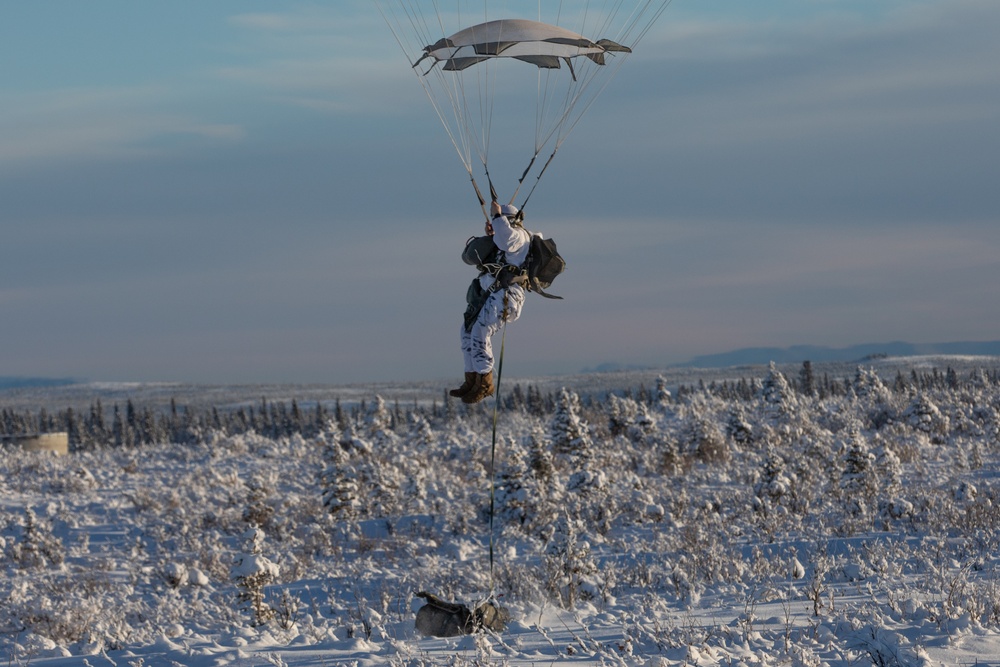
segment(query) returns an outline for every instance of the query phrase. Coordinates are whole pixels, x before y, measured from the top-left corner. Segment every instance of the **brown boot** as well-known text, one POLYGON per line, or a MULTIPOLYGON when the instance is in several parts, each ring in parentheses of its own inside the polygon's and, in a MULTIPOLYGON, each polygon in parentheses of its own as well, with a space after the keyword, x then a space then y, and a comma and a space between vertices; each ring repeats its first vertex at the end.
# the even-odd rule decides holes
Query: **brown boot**
POLYGON ((493 377, 492 372, 483 374, 477 374, 476 382, 470 391, 462 397, 463 403, 470 404, 478 403, 494 393, 493 377))
POLYGON ((458 398, 465 396, 473 387, 477 379, 478 374, 474 372, 465 372, 465 379, 462 385, 456 389, 453 389, 448 392, 450 396, 458 398))

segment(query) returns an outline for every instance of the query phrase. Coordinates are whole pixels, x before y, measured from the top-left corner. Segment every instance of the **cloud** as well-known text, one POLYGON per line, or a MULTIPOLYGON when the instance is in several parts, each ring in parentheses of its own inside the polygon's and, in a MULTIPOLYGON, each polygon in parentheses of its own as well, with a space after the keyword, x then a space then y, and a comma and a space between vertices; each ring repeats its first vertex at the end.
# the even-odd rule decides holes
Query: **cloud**
POLYGON ((297 30, 306 27, 314 30, 315 26, 311 22, 306 24, 306 17, 272 13, 245 13, 230 17, 230 22, 240 27, 270 31, 284 31, 297 30))
POLYGON ((360 29, 376 24, 378 17, 373 8, 367 5, 365 12, 352 9, 349 3, 341 2, 336 8, 308 7, 291 8, 287 11, 279 12, 251 12, 235 14, 229 17, 229 22, 238 27, 265 33, 290 34, 295 41, 303 35, 323 34, 329 36, 356 37, 360 29))
POLYGON ((134 155, 151 151, 149 142, 172 137, 189 137, 214 141, 237 141, 243 138, 244 130, 239 124, 206 122, 183 108, 167 89, 156 85, 124 88, 86 87, 35 92, 8 93, 0 97, 0 106, 6 111, 0 119, 0 167, 19 167, 43 160, 64 159, 92 159, 134 155))
POLYGON ((987 37, 989 25, 1000 23, 1000 3, 982 2, 917 3, 878 19, 826 15, 736 23, 703 18, 673 27, 669 12, 663 18, 664 30, 651 35, 593 108, 563 151, 582 150, 606 164, 629 165, 627 170, 603 170, 597 206, 647 206, 652 201, 677 215, 765 219, 849 221, 877 218, 898 223, 928 215, 984 221, 1000 202, 985 175, 994 171, 1000 144, 1000 83, 994 63, 1000 62, 1000 41, 987 37))
POLYGON ((241 31, 237 38, 244 47, 254 47, 267 54, 304 55, 308 54, 320 58, 329 58, 331 53, 353 56, 356 61, 368 62, 379 57, 380 53, 395 45, 378 13, 369 2, 363 2, 360 9, 352 8, 349 3, 338 3, 336 7, 295 7, 283 12, 237 14, 229 17, 229 23, 241 31))
MULTIPOLYGON (((214 72, 215 77, 229 85, 236 84, 256 90, 253 94, 268 98, 272 103, 344 115, 372 114, 385 115, 399 114, 406 106, 399 103, 400 86, 415 93, 419 90, 410 73, 404 68, 382 62, 361 63, 355 55, 330 56, 327 52, 323 57, 292 59, 275 56, 261 61, 238 66, 219 67, 214 72)), ((421 102, 414 94, 414 102, 421 102)))
MULTIPOLYGON (((145 77, 142 84, 97 82, 107 75, 104 70, 85 70, 74 85, 45 88, 44 77, 26 89, 10 88, 0 96, 0 167, 11 168, 47 161, 132 157, 161 151, 176 143, 194 140, 233 142, 246 138, 249 124, 267 112, 258 110, 262 99, 285 106, 337 112, 349 108, 345 100, 366 100, 366 95, 351 94, 350 90, 378 90, 376 72, 359 73, 357 54, 368 51, 358 30, 379 18, 369 9, 367 17, 353 18, 341 4, 331 11, 305 10, 283 14, 240 14, 229 20, 245 33, 230 35, 210 53, 216 60, 193 60, 145 77)), ((144 55, 111 54, 113 58, 135 57, 132 69, 142 71, 144 57, 154 66, 169 48, 159 46, 154 37, 144 55)), ((61 53, 51 59, 61 64, 61 53)), ((377 105, 360 104, 371 111, 377 105)), ((387 107, 388 92, 382 98, 387 107)))
POLYGON ((969 33, 969 23, 1000 21, 1000 4, 979 2, 939 5, 934 12, 923 6, 882 24, 825 17, 778 23, 687 23, 642 44, 659 57, 636 61, 642 72, 630 78, 630 94, 644 98, 635 113, 667 114, 671 124, 699 128, 710 122, 714 131, 691 133, 697 142, 726 143, 771 140, 833 130, 893 125, 914 126, 996 118, 998 83, 994 63, 1000 60, 1000 41, 975 38, 981 28, 969 33), (652 67, 667 68, 668 81, 658 87, 638 88, 639 81, 653 79, 652 67), (963 12, 969 15, 961 22, 954 14, 963 12))
MULTIPOLYGON (((243 31, 239 37, 249 55, 238 63, 215 67, 212 75, 227 84, 237 84, 255 88, 277 103, 326 113, 396 115, 407 106, 400 104, 399 90, 418 92, 414 76, 381 18, 368 2, 359 9, 341 5, 334 8, 298 8, 279 13, 251 13, 232 16, 229 21, 243 31)), ((422 102, 415 93, 412 98, 416 104, 422 102)))

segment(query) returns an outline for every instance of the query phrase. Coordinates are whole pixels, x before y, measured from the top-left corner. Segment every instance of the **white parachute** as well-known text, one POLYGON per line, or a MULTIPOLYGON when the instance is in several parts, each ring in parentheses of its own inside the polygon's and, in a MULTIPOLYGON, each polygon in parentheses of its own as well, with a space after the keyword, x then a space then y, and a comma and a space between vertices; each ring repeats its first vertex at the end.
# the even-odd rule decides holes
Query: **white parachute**
POLYGON ((564 28, 526 19, 501 19, 471 26, 426 47, 419 63, 427 56, 443 64, 443 69, 450 71, 459 71, 492 58, 511 57, 547 69, 560 69, 562 60, 572 69, 572 58, 586 56, 600 65, 605 65, 605 52, 632 52, 629 48, 606 39, 595 42, 564 28))
POLYGON ((416 74, 473 183, 482 205, 486 203, 476 184, 475 171, 481 167, 494 190, 490 170, 490 146, 494 139, 503 146, 502 153, 521 164, 497 170, 498 177, 517 177, 511 204, 530 175, 535 177, 534 187, 573 128, 667 6, 671 0, 374 0, 416 74), (536 158, 548 152, 544 163, 536 158))

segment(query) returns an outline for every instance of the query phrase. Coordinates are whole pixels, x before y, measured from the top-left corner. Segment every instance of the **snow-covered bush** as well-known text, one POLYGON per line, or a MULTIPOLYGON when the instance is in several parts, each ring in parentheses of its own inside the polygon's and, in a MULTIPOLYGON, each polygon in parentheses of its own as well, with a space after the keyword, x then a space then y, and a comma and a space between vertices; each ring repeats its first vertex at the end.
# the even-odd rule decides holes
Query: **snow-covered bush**
POLYGON ((582 522, 561 515, 555 523, 545 551, 546 588, 556 601, 568 610, 575 607, 579 599, 599 599, 604 585, 597 564, 593 557, 590 543, 586 540, 582 522))
POLYGON ((27 508, 20 529, 16 535, 9 549, 8 557, 21 568, 28 569, 35 569, 61 566, 65 558, 65 548, 60 539, 53 534, 51 522, 37 515, 31 508, 27 508))

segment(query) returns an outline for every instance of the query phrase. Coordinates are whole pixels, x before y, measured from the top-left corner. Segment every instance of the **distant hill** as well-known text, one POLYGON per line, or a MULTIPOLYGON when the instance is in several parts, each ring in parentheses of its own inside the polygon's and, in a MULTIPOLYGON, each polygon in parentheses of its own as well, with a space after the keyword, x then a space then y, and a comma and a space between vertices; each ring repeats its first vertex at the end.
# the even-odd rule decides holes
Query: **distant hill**
POLYGON ((0 376, 0 390, 6 389, 21 388, 54 387, 70 385, 79 381, 69 378, 45 378, 23 377, 0 376))
POLYGON ((699 368, 720 368, 751 365, 765 365, 773 361, 779 364, 796 363, 808 360, 812 362, 849 362, 880 357, 904 357, 930 355, 991 356, 1000 356, 1000 341, 935 343, 917 344, 897 341, 886 343, 869 343, 840 348, 817 346, 795 346, 784 348, 761 347, 740 349, 724 353, 699 356, 677 366, 699 368))

